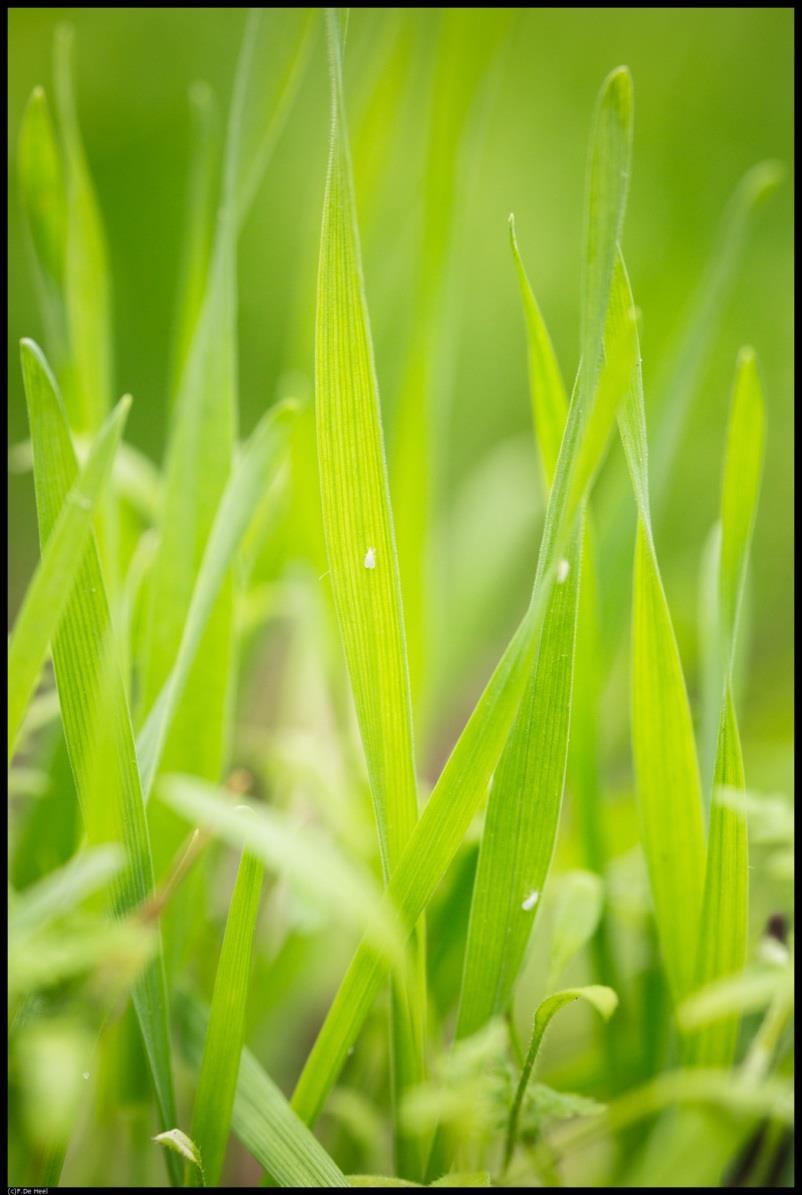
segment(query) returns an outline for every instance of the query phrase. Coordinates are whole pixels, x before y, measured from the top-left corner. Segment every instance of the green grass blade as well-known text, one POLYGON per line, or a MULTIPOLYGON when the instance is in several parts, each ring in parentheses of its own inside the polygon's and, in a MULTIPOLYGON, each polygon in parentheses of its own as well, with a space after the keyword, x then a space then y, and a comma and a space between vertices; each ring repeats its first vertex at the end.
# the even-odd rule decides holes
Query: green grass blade
POLYGON ((321 497, 333 595, 366 755, 385 876, 390 874, 418 818, 410 701, 397 561, 387 483, 378 394, 363 283, 343 107, 339 41, 334 13, 328 15, 333 101, 333 128, 321 240, 316 337, 316 400, 321 497))
POLYGON ((381 952, 385 960, 401 973, 404 965, 403 939, 388 903, 382 901, 375 882, 369 873, 348 862, 328 841, 276 809, 244 802, 235 807, 224 790, 189 776, 165 776, 157 789, 161 799, 190 821, 204 826, 237 848, 248 850, 273 872, 287 875, 315 903, 337 915, 347 926, 368 933, 373 948, 381 952))
POLYGON ((541 1002, 535 1013, 530 1043, 510 1113, 505 1144, 504 1166, 508 1167, 515 1148, 521 1107, 542 1040, 553 1017, 565 1006, 579 999, 586 1001, 607 1021, 618 1007, 618 996, 611 988, 598 985, 565 989, 550 996, 541 1002))
POLYGON ((507 1008, 539 905, 550 866, 559 821, 566 766, 580 565, 578 533, 565 558, 568 568, 567 577, 552 590, 531 675, 510 734, 495 771, 489 798, 472 901, 456 1036, 466 1037, 478 1031, 491 1017, 507 1008))
MULTIPOLYGON (((698 390, 715 335, 731 293, 756 210, 781 181, 784 171, 780 162, 762 162, 753 167, 743 176, 730 199, 722 220, 721 229, 679 335, 677 346, 657 383, 658 429, 654 438, 656 471, 652 489, 656 523, 660 521, 669 489, 669 483, 694 396, 698 390)), ((610 529, 605 535, 600 560, 605 620, 612 627, 611 643, 617 643, 625 603, 624 588, 631 543, 631 531, 626 518, 626 492, 622 484, 611 495, 603 526, 610 529)))
MULTIPOLYGON (((761 477, 764 447, 764 409, 754 354, 746 349, 739 356, 729 421, 721 500, 721 546, 719 556, 719 618, 722 652, 720 680, 724 681, 710 820, 707 859, 696 980, 700 987, 742 970, 746 960, 749 922, 747 822, 744 812, 721 800, 721 788, 743 790, 746 783, 733 692, 733 671, 739 610, 742 598, 761 477)), ((689 1043, 690 1058, 698 1065, 724 1066, 733 1062, 740 1018, 735 1014, 703 1029, 689 1043)))
MULTIPOLYGON (((454 858, 474 816, 482 802, 516 714, 533 663, 539 631, 568 533, 604 456, 617 409, 633 366, 635 343, 629 319, 618 333, 590 403, 583 407, 577 390, 571 406, 550 496, 531 604, 496 668, 447 761, 388 886, 387 897, 407 927, 411 927, 423 911, 454 858), (584 479, 585 491, 580 490, 577 477, 584 479), (596 415, 597 406, 603 408, 603 418, 596 415)), ((363 944, 353 958, 293 1094, 293 1106, 306 1121, 316 1117, 359 1032, 383 979, 382 963, 363 944)))
MULTIPOLYGON (((493 779, 474 889, 457 1028, 458 1037, 472 1034, 508 1005, 549 870, 558 827, 567 761, 583 520, 574 533, 565 557, 556 562, 549 560, 548 530, 553 507, 564 501, 565 523, 570 526, 572 510, 588 487, 599 458, 598 444, 607 442, 632 365, 632 341, 610 347, 593 403, 588 403, 585 430, 569 472, 560 469, 562 453, 553 453, 560 413, 565 401, 557 365, 542 321, 517 256, 530 336, 530 364, 536 420, 540 415, 551 436, 540 448, 545 478, 553 485, 538 565, 541 577, 553 562, 558 570, 543 622, 537 655, 521 704, 493 779)), ((583 282, 584 356, 578 386, 589 394, 596 376, 590 365, 601 357, 618 240, 623 220, 631 150, 631 79, 623 68, 609 76, 601 88, 592 135, 587 187, 586 239, 583 282)))
MULTIPOLYGON (((242 1049, 232 1120, 234 1132, 245 1147, 279 1185, 289 1187, 348 1187, 348 1181, 307 1127, 293 1111, 284 1096, 247 1049, 242 1049)), ((175 998, 180 1047, 190 1063, 196 1066, 200 1064, 209 1016, 201 1001, 179 992, 175 998)))
MULTIPOLYGON (((122 681, 116 668, 104 666, 110 621, 107 598, 95 543, 91 539, 53 642, 53 656, 64 731, 88 840, 93 845, 110 839, 123 842, 128 865, 114 886, 113 908, 120 918, 147 899, 153 889, 153 867, 129 713, 122 681), (106 779, 101 793, 95 785, 93 733, 100 708, 114 755, 114 770, 106 779)), ((32 341, 22 341, 21 356, 33 451, 37 510, 41 544, 46 546, 64 501, 75 481, 77 466, 66 417, 44 356, 32 341)), ((136 984, 133 997, 153 1076, 163 1127, 174 1127, 176 1120, 170 1060, 166 987, 159 953, 136 984)))
POLYGON ((23 718, 34 690, 50 643, 82 563, 96 505, 105 488, 120 441, 131 399, 122 399, 101 430, 81 473, 67 495, 49 537, 39 565, 26 593, 9 641, 8 654, 8 756, 12 757, 23 718))
POLYGON ((725 304, 734 282, 755 212, 777 188, 784 178, 785 168, 779 161, 763 161, 750 168, 738 183, 724 214, 720 232, 705 273, 690 308, 671 367, 657 384, 659 412, 654 467, 653 491, 656 511, 659 516, 664 502, 688 413, 725 304))
POLYGON ((220 126, 218 106, 211 88, 199 81, 190 88, 189 97, 192 126, 191 143, 191 162, 185 221, 187 230, 184 242, 175 335, 172 342, 172 363, 170 392, 171 402, 175 400, 201 313, 207 284, 214 230, 215 197, 220 149, 220 126))
POLYGON ((137 750, 144 797, 147 801, 158 768, 171 722, 204 637, 206 628, 215 608, 215 603, 230 571, 232 563, 253 519, 260 497, 283 461, 289 446, 291 431, 297 407, 291 400, 286 400, 265 415, 255 429, 223 494, 206 546, 182 629, 178 648, 164 686, 153 706, 137 739, 137 750))
POLYGON ((174 1152, 192 1167, 198 1171, 201 1187, 207 1186, 199 1150, 196 1143, 179 1129, 173 1129, 153 1136, 153 1140, 167 1149, 174 1152))
MULTIPOLYGON (((675 1001, 687 994, 693 983, 704 877, 704 833, 701 789, 692 720, 677 643, 659 569, 651 526, 646 430, 641 371, 638 364, 627 401, 619 416, 619 426, 638 510, 633 591, 632 668, 632 744, 642 837, 651 885, 656 922, 665 966, 675 1001)), ((620 256, 612 307, 614 319, 632 309, 632 296, 623 260, 620 256)))
MULTIPOLYGON (((384 452, 379 398, 363 278, 343 92, 337 13, 329 9, 327 23, 332 95, 332 129, 321 238, 316 312, 316 414, 322 513, 332 593, 368 769, 384 877, 388 881, 417 820, 418 804, 413 741, 411 700, 397 555, 384 452)), ((397 1090, 419 1080, 423 1073, 422 1042, 425 999, 418 982, 410 992, 393 994, 392 1025, 394 1079, 397 1090)), ((422 1165, 414 1147, 398 1137, 399 1166, 413 1178, 422 1165)), ((419 934, 416 947, 422 964, 423 938, 419 934)))
POLYGON ((514 217, 511 213, 509 220, 511 246, 518 277, 527 330, 529 385, 536 442, 538 447, 546 494, 551 487, 568 411, 568 401, 561 372, 551 340, 524 267, 518 244, 514 217))
POLYGON ((70 381, 65 390, 65 403, 71 427, 78 433, 94 433, 110 408, 112 385, 111 306, 107 247, 97 200, 87 164, 78 126, 72 79, 73 30, 67 26, 57 30, 55 45, 55 92, 63 142, 67 208, 64 292, 70 355, 70 381))
POLYGON ((67 352, 63 291, 67 247, 67 200, 64 173, 51 116, 44 89, 37 87, 33 91, 23 114, 18 143, 17 165, 20 187, 21 204, 30 235, 45 326, 57 370, 61 371, 67 352))
POLYGON ((253 942, 265 868, 251 854, 243 853, 230 906, 215 979, 209 1022, 195 1097, 192 1125, 192 1137, 199 1149, 206 1185, 218 1186, 225 1155, 245 1033, 245 1016, 252 958, 253 942))

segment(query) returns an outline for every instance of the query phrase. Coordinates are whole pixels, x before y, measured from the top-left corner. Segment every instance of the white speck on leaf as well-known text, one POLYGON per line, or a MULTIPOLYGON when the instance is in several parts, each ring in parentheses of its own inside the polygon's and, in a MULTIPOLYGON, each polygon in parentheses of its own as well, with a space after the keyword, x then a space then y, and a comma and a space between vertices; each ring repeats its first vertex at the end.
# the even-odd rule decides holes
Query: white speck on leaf
POLYGON ((536 890, 532 890, 524 899, 521 906, 522 910, 529 911, 535 906, 539 898, 540 893, 536 890))
POLYGON ((558 563, 556 578, 558 583, 563 583, 566 579, 570 570, 570 564, 565 558, 561 558, 558 563))
POLYGON ((83 1072, 81 1077, 85 1080, 89 1080, 90 1076, 90 1072, 83 1072))
POLYGON ((375 558, 375 548, 369 546, 364 558, 364 567, 367 569, 374 569, 376 561, 375 558))

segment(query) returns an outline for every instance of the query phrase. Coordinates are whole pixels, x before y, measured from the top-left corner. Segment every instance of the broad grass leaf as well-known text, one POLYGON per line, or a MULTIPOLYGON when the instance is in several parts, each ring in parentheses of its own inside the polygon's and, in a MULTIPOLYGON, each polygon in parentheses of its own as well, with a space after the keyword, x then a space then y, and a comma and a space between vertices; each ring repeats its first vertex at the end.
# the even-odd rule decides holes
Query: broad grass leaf
POLYGON ((50 643, 83 560, 95 509, 107 483, 130 405, 130 398, 123 398, 101 430, 83 469, 67 495, 59 512, 38 567, 28 588, 9 640, 8 653, 8 746, 9 760, 13 754, 24 715, 34 690, 50 643))

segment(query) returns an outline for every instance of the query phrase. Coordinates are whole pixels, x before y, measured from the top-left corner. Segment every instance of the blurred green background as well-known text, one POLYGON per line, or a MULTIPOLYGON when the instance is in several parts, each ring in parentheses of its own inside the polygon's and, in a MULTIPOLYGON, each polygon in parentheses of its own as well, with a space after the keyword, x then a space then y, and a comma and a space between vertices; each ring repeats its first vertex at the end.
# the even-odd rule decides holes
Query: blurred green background
MULTIPOLYGON (((698 576, 704 540, 716 515, 726 412, 737 349, 748 342, 757 349, 768 407, 768 456, 753 555, 752 622, 743 723, 749 780, 758 788, 789 787, 792 779, 792 135, 793 12, 787 9, 459 10, 467 59, 495 22, 509 25, 456 152, 454 239, 447 259, 454 330, 436 403, 446 430, 437 489, 443 510, 470 510, 470 484, 495 460, 497 518, 512 519, 538 493, 533 449, 531 477, 511 466, 530 426, 523 320, 507 239, 507 215, 514 210, 524 258, 568 380, 577 368, 579 272, 585 153, 594 99, 604 74, 622 62, 632 68, 636 100, 635 149, 624 248, 641 310, 647 409, 655 432, 650 384, 668 357, 716 236, 726 202, 743 172, 760 159, 777 158, 787 166, 787 179, 756 214, 733 294, 711 349, 676 464, 658 547, 692 693, 696 690, 698 576)), ((43 337, 20 216, 14 158, 22 108, 36 83, 50 87, 52 31, 65 18, 75 25, 78 113, 109 239, 113 279, 116 391, 135 395, 127 436, 157 462, 162 459, 167 422, 167 383, 189 164, 189 86, 206 79, 226 112, 245 9, 11 9, 9 16, 9 434, 11 445, 27 437, 17 346, 20 336, 43 337)), ((380 382, 390 435, 403 364, 419 313, 417 250, 439 13, 422 10, 354 9, 350 16, 346 70, 368 290, 380 382), (371 107, 377 78, 384 106, 371 107)), ((322 31, 318 28, 300 91, 240 242, 240 430, 247 433, 280 388, 312 386, 315 279, 328 127, 328 87, 322 31)), ((11 474, 9 482, 9 602, 12 616, 38 555, 30 474, 11 474)), ((525 604, 535 544, 505 580, 469 647, 477 670, 491 662, 525 604)), ((457 624, 462 596, 457 570, 446 583, 442 602, 457 624)), ((616 447, 607 474, 623 467, 616 447)))

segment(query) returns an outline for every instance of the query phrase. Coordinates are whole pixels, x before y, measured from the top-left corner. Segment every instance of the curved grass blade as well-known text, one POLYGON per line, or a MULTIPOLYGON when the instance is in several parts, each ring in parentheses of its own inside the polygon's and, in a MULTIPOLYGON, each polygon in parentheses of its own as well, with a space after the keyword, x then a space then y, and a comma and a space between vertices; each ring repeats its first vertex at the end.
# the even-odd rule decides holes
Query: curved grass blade
POLYGON ((153 706, 137 739, 137 752, 144 796, 147 800, 160 763, 166 738, 179 701, 202 643, 220 591, 224 587, 234 559, 251 523, 261 495, 283 460, 289 446, 291 430, 298 406, 291 400, 285 400, 266 414, 255 429, 224 492, 210 532, 183 625, 178 648, 164 686, 153 706))
MULTIPOLYGON (((554 500, 560 501, 559 481, 567 476, 565 507, 577 504, 587 488, 588 462, 597 460, 596 440, 608 436, 631 368, 631 342, 610 348, 596 396, 587 414, 587 437, 579 443, 570 479, 552 454, 563 393, 556 361, 530 290, 523 288, 534 361, 533 404, 542 409, 552 438, 540 447, 545 476, 553 485, 538 565, 538 576, 554 563, 558 577, 548 600, 535 661, 513 726, 495 772, 489 800, 474 889, 457 1026, 458 1037, 474 1034, 490 1017, 507 1009, 549 870, 559 820, 567 759, 582 538, 585 520, 581 516, 564 558, 549 561, 548 526, 554 500), (613 369, 621 369, 620 357, 625 361, 618 389, 609 383, 613 369)), ((601 359, 617 242, 623 223, 631 150, 631 80, 624 68, 612 73, 602 85, 592 131, 587 183, 586 241, 583 280, 583 362, 579 374, 579 402, 596 384, 592 363, 601 359)))
MULTIPOLYGON (((245 1047, 241 1055, 232 1118, 233 1130, 244 1146, 280 1186, 304 1188, 315 1187, 346 1187, 350 1184, 307 1127, 293 1111, 284 1096, 245 1047)), ((208 1012, 200 1001, 180 991, 175 1000, 180 1047, 189 1062, 196 1066, 200 1063, 209 1017, 208 1012)))
MULTIPOLYGON (((127 865, 114 886, 113 905, 115 916, 122 917, 147 899, 153 888, 153 867, 129 713, 122 681, 113 660, 106 666, 110 619, 105 589, 94 539, 90 540, 53 642, 53 658, 66 741, 89 844, 117 839, 125 846, 127 865), (114 766, 100 790, 95 783, 97 745, 93 739, 100 708, 114 766)), ((41 543, 44 551, 64 501, 76 478, 77 466, 66 417, 45 358, 33 341, 22 341, 21 358, 33 449, 35 490, 41 543)), ((167 995, 159 948, 155 958, 134 987, 133 998, 152 1072, 163 1126, 167 1129, 176 1123, 167 1022, 167 995)), ((172 1178, 178 1182, 177 1167, 172 1163, 172 1178)))
MULTIPOLYGON (((326 11, 331 80, 332 129, 323 218, 317 292, 315 376, 318 454, 323 522, 333 598, 365 754, 385 882, 389 879, 417 820, 418 809, 409 678, 397 556, 385 461, 378 390, 363 279, 343 93, 337 13, 326 11)), ((422 929, 417 938, 418 971, 412 991, 393 993, 392 1028, 394 1079, 397 1090, 420 1080, 423 1072, 424 972, 422 929)), ((416 1177, 422 1164, 414 1145, 397 1136, 398 1165, 410 1177, 416 1177)))
POLYGON ((249 853, 243 851, 229 911, 215 979, 209 1021, 195 1097, 192 1125, 192 1137, 198 1148, 206 1185, 218 1186, 224 1161, 245 1033, 245 1014, 252 960, 253 943, 264 875, 264 866, 249 853))
POLYGON ((12 757, 23 718, 41 670, 49 644, 65 607, 84 557, 85 547, 91 530, 93 513, 107 483, 131 402, 130 397, 125 397, 119 403, 100 432, 84 467, 67 495, 54 525, 36 572, 28 588, 9 640, 8 653, 8 757, 12 757))
POLYGON ((547 1028, 555 1015, 568 1004, 580 999, 590 1003, 606 1021, 612 1016, 618 1005, 618 996, 611 988, 599 985, 565 989, 544 999, 537 1008, 534 1018, 531 1039, 510 1113, 505 1143, 504 1168, 509 1166, 517 1140, 520 1111, 535 1061, 547 1028))
MULTIPOLYGON (((721 670, 718 681, 723 691, 711 810, 704 895, 699 942, 696 981, 702 987, 741 970, 746 960, 749 915, 748 898, 748 850, 746 817, 742 811, 721 800, 720 789, 745 789, 745 776, 733 692, 733 670, 738 623, 762 471, 764 444, 764 410, 754 353, 745 349, 739 356, 730 413, 721 500, 721 546, 719 554, 719 623, 721 630, 721 670)), ((689 1043, 690 1058, 698 1065, 724 1066, 733 1061, 740 1018, 731 1016, 698 1032, 689 1043)))
MULTIPOLYGON (((651 524, 646 431, 641 369, 638 363, 627 400, 619 415, 619 426, 638 511, 633 592, 632 671, 632 744, 641 828, 663 960, 675 1002, 688 994, 693 984, 704 878, 704 832, 701 790, 693 727, 680 657, 657 560, 651 524)), ((623 258, 619 257, 611 311, 615 320, 632 308, 632 294, 623 258)))
POLYGON ((186 1163, 197 1170, 200 1178, 200 1185, 204 1188, 207 1184, 199 1150, 195 1142, 179 1129, 173 1129, 153 1136, 153 1141, 174 1152, 179 1156, 183 1158, 186 1163))

